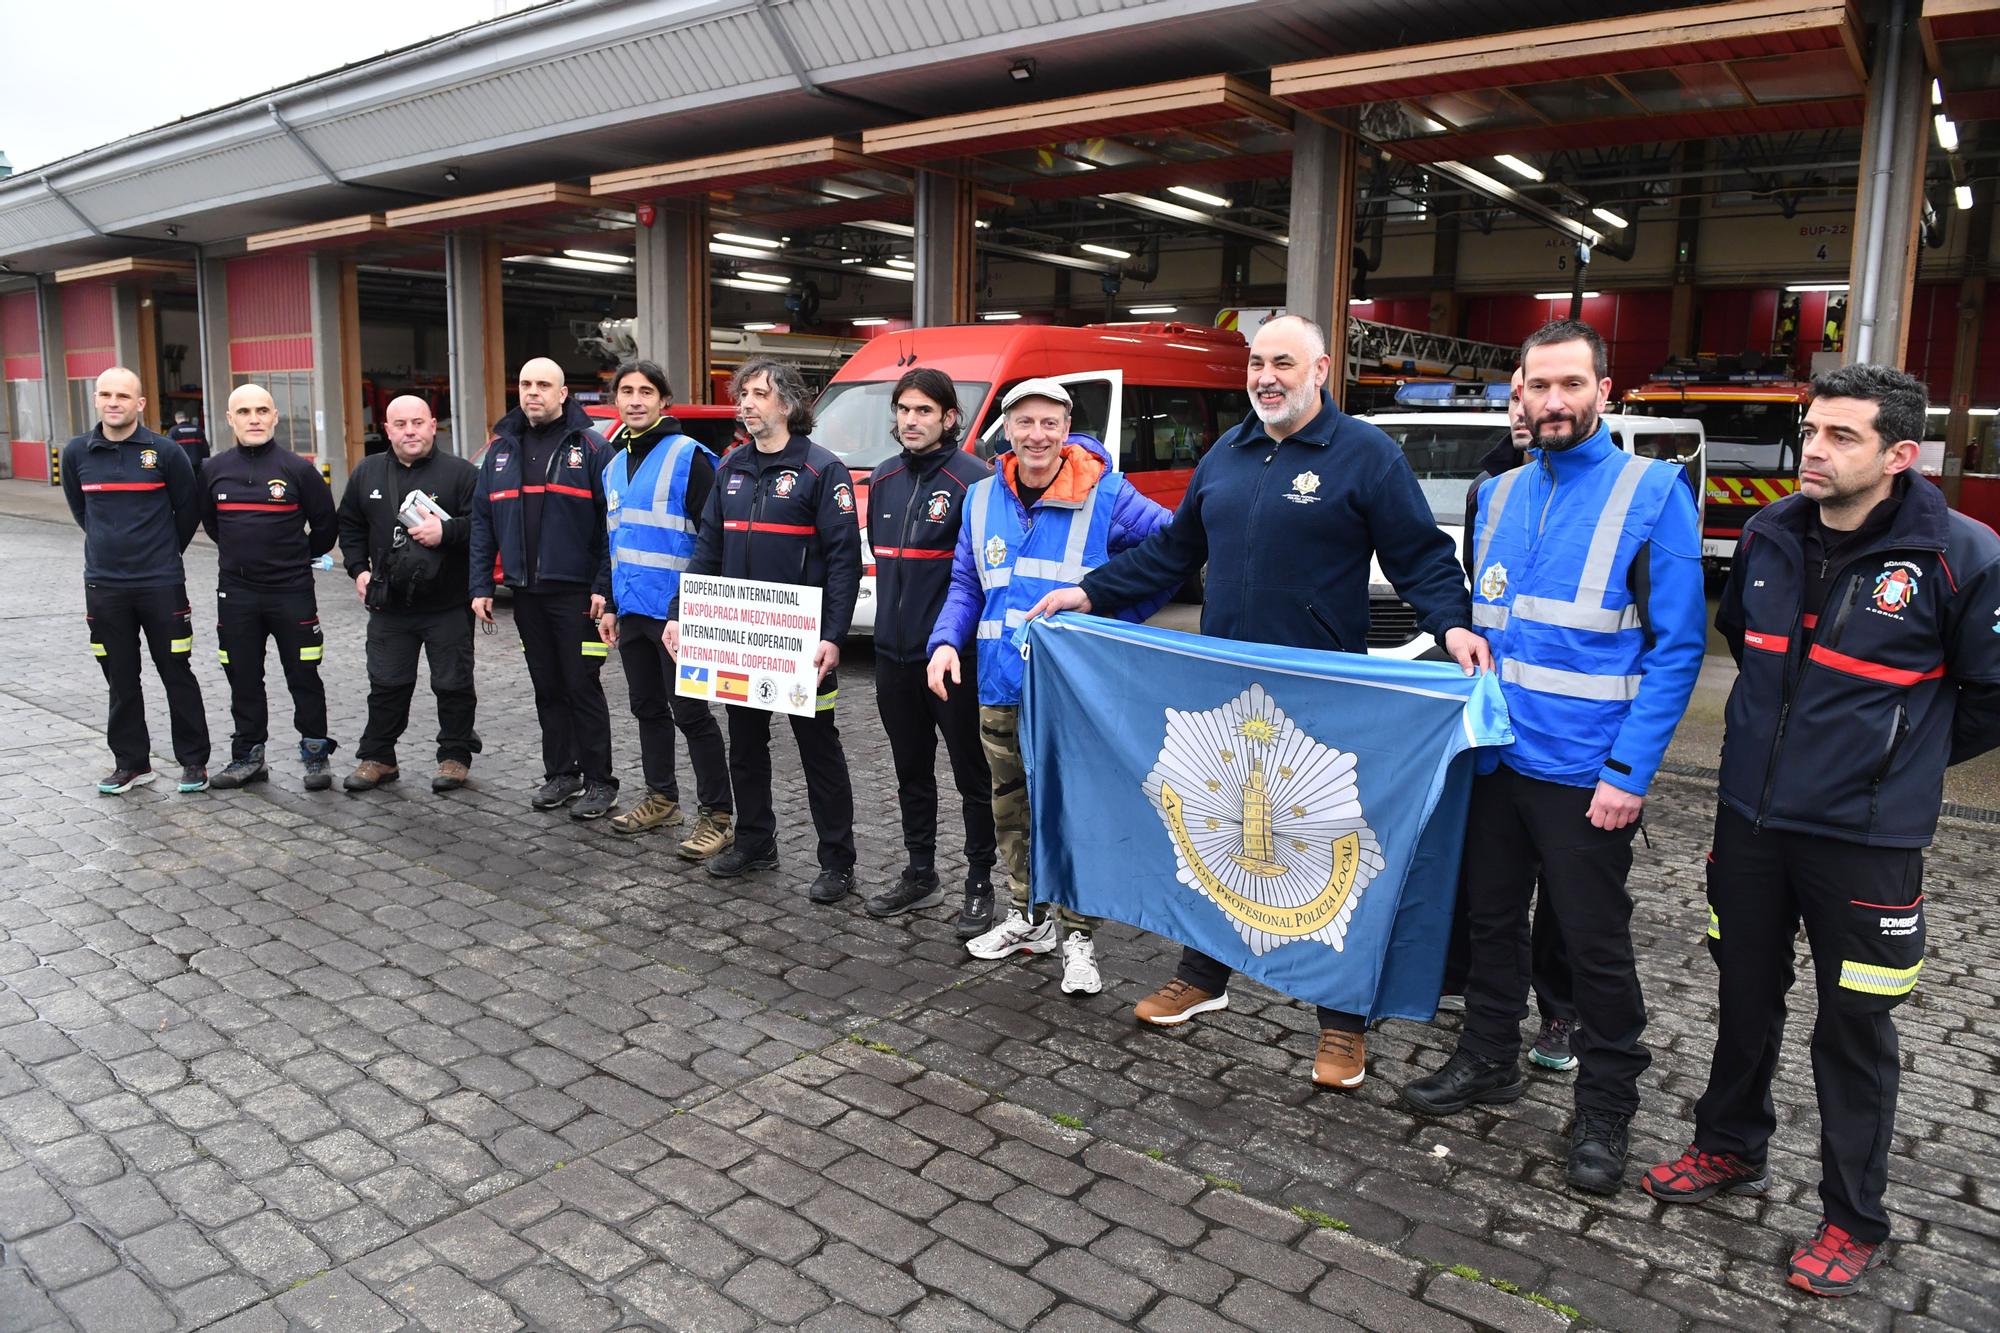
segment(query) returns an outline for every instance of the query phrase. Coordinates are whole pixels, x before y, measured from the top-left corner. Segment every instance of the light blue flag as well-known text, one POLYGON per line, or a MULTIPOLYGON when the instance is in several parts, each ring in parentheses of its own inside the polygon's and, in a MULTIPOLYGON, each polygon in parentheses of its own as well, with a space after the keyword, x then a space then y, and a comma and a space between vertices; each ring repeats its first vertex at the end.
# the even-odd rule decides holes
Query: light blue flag
POLYGON ((1286 994, 1359 1015, 1427 1020, 1434 1014, 1455 898, 1474 748, 1513 741, 1497 677, 1488 672, 1468 679, 1455 664, 1402 661, 1215 639, 1092 617, 1064 615, 1029 625, 1021 736, 1029 783, 1034 898, 1126 922, 1192 946, 1286 994))

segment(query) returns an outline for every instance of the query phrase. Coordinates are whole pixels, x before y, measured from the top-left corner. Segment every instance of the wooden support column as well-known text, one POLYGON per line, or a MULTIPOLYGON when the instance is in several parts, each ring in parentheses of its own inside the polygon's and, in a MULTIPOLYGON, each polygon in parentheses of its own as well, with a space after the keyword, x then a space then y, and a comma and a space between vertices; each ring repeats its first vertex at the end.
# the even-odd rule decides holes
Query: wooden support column
POLYGON ((942 171, 925 170, 917 172, 915 204, 915 274, 912 321, 918 327, 972 322, 974 315, 974 224, 973 189, 969 181, 942 171))
POLYGON ((491 427, 507 409, 500 247, 478 230, 453 232, 446 239, 446 292, 451 393, 452 451, 469 458, 489 438, 491 427))
POLYGON ((711 400, 709 385, 712 316, 707 207, 702 200, 663 200, 651 205, 653 219, 648 223, 643 212, 635 236, 637 315, 635 334, 641 357, 658 361, 666 371, 676 401, 705 404, 711 400))
MULTIPOLYGON (((1285 309, 1312 320, 1325 330, 1331 363, 1327 387, 1339 399, 1346 383, 1347 313, 1352 277, 1352 254, 1357 177, 1352 136, 1316 117, 1300 116, 1295 127, 1285 309)), ((1335 112, 1330 117, 1346 117, 1352 113, 1335 112)))

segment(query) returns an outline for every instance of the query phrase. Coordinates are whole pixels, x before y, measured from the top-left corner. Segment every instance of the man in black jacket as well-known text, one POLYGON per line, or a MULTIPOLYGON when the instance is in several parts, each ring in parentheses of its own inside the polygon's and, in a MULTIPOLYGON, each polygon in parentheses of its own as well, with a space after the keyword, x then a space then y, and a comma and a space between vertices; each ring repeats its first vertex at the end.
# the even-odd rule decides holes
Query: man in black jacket
POLYGON ((192 423, 186 411, 175 411, 175 424, 167 431, 166 438, 180 446, 197 472, 210 455, 210 448, 200 427, 192 423))
POLYGON ((364 458, 351 475, 338 510, 341 557, 368 612, 366 662, 370 685, 368 720, 357 747, 358 766, 343 782, 349 792, 367 791, 400 778, 395 745, 408 723, 420 651, 427 655, 439 719, 434 792, 454 791, 466 783, 472 754, 481 748, 475 730, 473 619, 462 590, 467 587, 470 516, 478 472, 468 461, 434 450, 436 422, 425 400, 407 394, 388 403, 383 422, 391 450, 364 458))
POLYGON ((266 639, 275 641, 294 708, 307 791, 331 787, 329 760, 337 745, 327 735, 326 701, 320 670, 324 641, 317 611, 311 561, 332 549, 336 539, 335 507, 330 488, 312 460, 274 443, 278 416, 271 395, 259 385, 245 383, 229 396, 229 422, 238 446, 210 459, 201 471, 201 522, 218 549, 218 653, 230 684, 234 726, 231 763, 213 779, 216 788, 236 788, 268 777, 264 751, 269 729, 263 669, 266 639))
POLYGON ((210 746, 200 690, 190 665, 193 637, 181 555, 200 521, 195 472, 180 449, 139 424, 145 405, 137 375, 117 366, 98 376, 95 393, 99 424, 65 445, 60 462, 62 484, 72 515, 85 533, 86 614, 92 649, 104 673, 110 696, 107 737, 115 768, 97 784, 101 794, 120 794, 153 780, 140 674, 141 632, 167 692, 175 756, 181 767, 180 792, 205 790, 210 746))
MULTIPOLYGON (((839 642, 849 629, 861 579, 860 536, 849 470, 838 458, 808 437, 814 418, 809 394, 795 366, 755 357, 738 369, 731 386, 752 445, 734 450, 721 464, 702 519, 690 573, 822 588, 821 637, 814 656, 819 679, 814 715, 789 718, 805 772, 809 805, 817 833, 820 871, 808 891, 814 904, 836 903, 854 889, 853 797, 835 717, 839 642)), ((732 703, 728 707, 728 752, 738 822, 736 844, 705 863, 711 876, 729 878, 778 865, 769 744, 770 712, 732 703)), ((671 654, 679 653, 678 603, 663 636, 671 654)))
POLYGON ((1764 1194, 1770 1185, 1766 1151, 1777 1124, 1771 1095, 1801 921, 1809 939, 1819 998, 1811 1048, 1821 1130, 1821 1219, 1815 1238, 1792 1254, 1788 1283, 1816 1295, 1846 1296, 1883 1257, 1890 1224, 1883 1200, 1900 1073, 1893 1011, 1914 989, 1925 958, 1922 852, 1934 835, 1945 768, 2000 745, 2000 536, 1946 506, 1941 491, 1914 471, 1928 401, 1925 385, 1899 370, 1856 363, 1818 377, 1801 433, 1799 492, 1761 510, 1745 528, 1715 622, 1741 668, 1726 708, 1719 806, 1707 867, 1708 947, 1718 967, 1719 1017, 1708 1088, 1696 1104, 1694 1139, 1677 1160, 1652 1167, 1641 1185, 1661 1202, 1696 1203, 1721 1193, 1764 1194))
POLYGON ((519 405, 496 424, 477 483, 472 514, 469 579, 474 615, 491 624, 495 580, 514 590, 514 618, 526 656, 541 730, 544 781, 530 805, 547 811, 574 802, 570 818, 591 821, 610 813, 619 787, 613 774, 609 711, 600 676, 609 650, 598 626, 611 590, 602 474, 610 455, 579 405, 570 400, 561 366, 546 357, 527 361, 519 372, 519 405))
POLYGON ((908 863, 897 882, 865 903, 870 916, 887 917, 940 904, 944 895, 935 867, 937 821, 936 742, 942 733, 963 810, 967 879, 956 931, 963 940, 982 934, 994 924, 991 873, 997 855, 990 772, 979 738, 977 677, 968 665, 942 701, 928 689, 926 644, 947 593, 968 487, 993 473, 991 466, 961 447, 959 404, 952 380, 934 367, 917 367, 903 374, 892 396, 895 433, 903 451, 877 466, 870 480, 867 526, 877 571, 877 610, 874 633, 877 708, 891 746, 908 863))

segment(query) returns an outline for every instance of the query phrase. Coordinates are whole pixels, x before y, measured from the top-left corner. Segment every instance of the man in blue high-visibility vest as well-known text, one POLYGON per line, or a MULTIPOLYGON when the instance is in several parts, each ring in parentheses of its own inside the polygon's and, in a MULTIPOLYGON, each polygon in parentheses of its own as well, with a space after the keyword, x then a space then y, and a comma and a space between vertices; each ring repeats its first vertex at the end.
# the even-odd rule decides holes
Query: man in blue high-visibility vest
MULTIPOLYGON (((984 959, 1049 952, 1058 946, 1058 923, 1046 904, 1030 909, 1029 804, 1018 726, 1024 679, 1019 640, 1028 610, 1054 589, 1072 585, 1118 552, 1136 546, 1170 519, 1168 511, 1145 497, 1086 445, 1070 442, 1071 398, 1058 381, 1033 377, 1010 389, 1002 402, 1003 428, 1012 448, 993 475, 970 486, 952 566, 951 584, 929 640, 928 685, 941 700, 963 679, 960 650, 976 641, 980 736, 994 783, 992 809, 1000 857, 1008 872, 1012 907, 997 925, 966 943, 969 955, 984 959)), ((1064 993, 1098 993, 1102 985, 1093 943, 1095 920, 1061 907, 1064 993)))
POLYGON ((1645 797, 1699 674, 1705 638, 1698 519, 1679 467, 1620 451, 1600 417, 1611 389, 1604 341, 1586 324, 1565 320, 1545 325, 1522 348, 1523 406, 1534 441, 1530 462, 1481 484, 1474 541, 1472 616, 1492 647, 1516 741, 1485 753, 1470 798, 1464 859, 1471 952, 1464 1026, 1457 1049, 1439 1072, 1405 1086, 1403 1100, 1422 1113, 1441 1115, 1522 1097, 1520 1021, 1528 1013, 1530 905, 1539 880, 1560 927, 1581 1022, 1571 1041, 1579 1066, 1567 1174, 1572 1188, 1609 1195, 1621 1188, 1640 1076, 1651 1058, 1641 1039, 1647 1021, 1630 934, 1632 841, 1645 797))
POLYGON ((714 483, 715 459, 706 447, 684 434, 675 418, 663 414, 671 393, 665 372, 653 361, 635 360, 619 366, 611 389, 621 422, 606 441, 614 452, 604 474, 613 597, 599 621, 603 641, 617 648, 626 674, 631 709, 638 723, 646 796, 637 806, 609 820, 615 833, 635 835, 684 822, 675 772, 674 731, 677 727, 686 739, 700 807, 695 827, 677 850, 683 859, 704 861, 734 843, 731 791, 722 732, 706 700, 676 695, 674 663, 664 643, 664 628, 695 547, 698 522, 714 483))

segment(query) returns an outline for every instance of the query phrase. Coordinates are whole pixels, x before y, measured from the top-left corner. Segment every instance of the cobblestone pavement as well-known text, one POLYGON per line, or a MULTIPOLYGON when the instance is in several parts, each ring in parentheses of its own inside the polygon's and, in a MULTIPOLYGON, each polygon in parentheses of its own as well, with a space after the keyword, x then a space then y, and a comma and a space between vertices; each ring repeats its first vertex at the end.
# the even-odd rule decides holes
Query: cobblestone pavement
MULTIPOLYGON (((421 781, 363 796, 304 794, 289 754, 266 787, 182 797, 161 786, 98 798, 104 694, 81 623, 80 537, 68 526, 0 516, 0 1287, 0 1329, 166 1330, 851 1329, 1559 1329, 1570 1323, 1629 1330, 2000 1329, 2000 1201, 1988 1163, 2000 1156, 2000 967, 1978 910, 1991 900, 1992 826, 1949 825, 1931 862, 1931 967, 1903 1017, 1904 1096, 1888 1191, 1898 1244, 1861 1296, 1838 1305, 1788 1293, 1779 1266, 1816 1217, 1815 1120, 1801 1038, 1781 1065, 1778 1184, 1770 1197, 1668 1212, 1633 1189, 1601 1202, 1562 1186, 1568 1078, 1538 1073, 1517 1106, 1424 1124, 1396 1107, 1397 1088, 1443 1061, 1456 1019, 1378 1028, 1369 1083, 1349 1097, 1311 1088, 1311 1011, 1241 984, 1229 1011, 1173 1032, 1138 1031, 1128 1009, 1169 971, 1172 947, 1119 926, 1101 935, 1106 993, 1062 997, 1054 961, 973 963, 942 917, 875 923, 854 904, 807 906, 812 840, 794 764, 780 764, 784 873, 726 887, 681 867, 658 839, 635 844, 525 807, 536 764, 524 671, 511 633, 478 640, 484 752, 470 790, 440 799, 421 781)), ((1655 1055, 1634 1140, 1639 1165, 1676 1151, 1705 1071, 1712 993, 1698 871, 1711 792, 1697 781, 1663 780, 1633 884, 1655 1055)), ((900 862, 886 752, 874 726, 864 651, 843 690, 866 881, 881 884, 900 862)), ((320 575, 335 734, 350 749, 361 722, 360 610, 340 575, 320 575)), ((206 611, 198 614, 197 663, 219 743, 228 725, 206 611)), ((214 556, 202 542, 188 556, 196 608, 213 606, 214 556)), ((630 793, 638 757, 624 721, 617 746, 630 793)), ((405 741, 405 764, 427 772, 429 743, 405 741)), ((165 706, 149 677, 156 742, 164 740, 165 706)), ((414 736, 433 725, 421 693, 414 736)))

